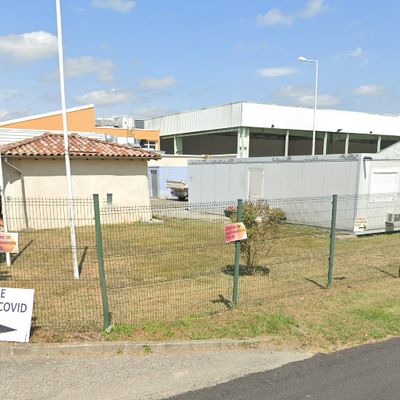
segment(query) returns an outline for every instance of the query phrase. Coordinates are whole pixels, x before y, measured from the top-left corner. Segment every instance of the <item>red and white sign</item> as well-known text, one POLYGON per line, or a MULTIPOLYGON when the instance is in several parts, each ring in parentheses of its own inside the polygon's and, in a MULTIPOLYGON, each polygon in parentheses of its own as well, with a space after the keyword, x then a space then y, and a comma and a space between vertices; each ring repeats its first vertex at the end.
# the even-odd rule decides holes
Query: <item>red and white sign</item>
POLYGON ((0 253, 19 253, 18 238, 18 233, 10 233, 0 232, 0 253))
POLYGON ((233 223, 225 225, 225 229, 226 243, 243 240, 247 239, 247 236, 246 229, 243 223, 233 223))

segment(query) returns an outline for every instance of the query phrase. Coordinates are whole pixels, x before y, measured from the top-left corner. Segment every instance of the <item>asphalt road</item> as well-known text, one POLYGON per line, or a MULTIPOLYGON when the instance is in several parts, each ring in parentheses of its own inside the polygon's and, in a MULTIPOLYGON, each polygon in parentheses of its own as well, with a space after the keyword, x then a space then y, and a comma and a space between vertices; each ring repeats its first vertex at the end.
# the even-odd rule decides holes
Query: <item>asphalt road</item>
POLYGON ((171 400, 279 400, 300 400, 304 399, 327 400, 400 400, 400 338, 395 338, 382 343, 363 346, 327 355, 317 355, 303 361, 295 362, 273 370, 253 374, 222 384, 209 388, 172 397, 171 400))

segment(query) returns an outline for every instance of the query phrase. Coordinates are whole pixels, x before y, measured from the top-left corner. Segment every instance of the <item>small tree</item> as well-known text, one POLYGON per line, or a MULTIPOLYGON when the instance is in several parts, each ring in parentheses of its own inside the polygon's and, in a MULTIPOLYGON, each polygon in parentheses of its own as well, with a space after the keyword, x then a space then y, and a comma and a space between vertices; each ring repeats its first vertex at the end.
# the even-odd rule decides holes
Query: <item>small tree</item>
POLYGON ((286 219, 286 214, 282 209, 270 207, 266 201, 248 201, 243 206, 242 221, 246 228, 248 239, 243 241, 241 245, 241 256, 246 265, 248 271, 253 271, 257 265, 258 260, 261 255, 267 256, 273 245, 272 241, 278 237, 279 230, 282 224, 286 219))

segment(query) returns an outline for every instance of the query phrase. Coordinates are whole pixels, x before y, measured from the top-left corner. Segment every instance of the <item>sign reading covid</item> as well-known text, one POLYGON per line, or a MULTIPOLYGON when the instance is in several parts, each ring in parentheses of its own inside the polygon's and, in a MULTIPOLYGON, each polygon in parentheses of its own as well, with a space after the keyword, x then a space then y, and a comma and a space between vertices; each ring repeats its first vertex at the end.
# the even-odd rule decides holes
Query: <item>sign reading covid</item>
POLYGON ((27 342, 29 341, 34 297, 34 289, 4 288, 0 288, 0 341, 27 342))

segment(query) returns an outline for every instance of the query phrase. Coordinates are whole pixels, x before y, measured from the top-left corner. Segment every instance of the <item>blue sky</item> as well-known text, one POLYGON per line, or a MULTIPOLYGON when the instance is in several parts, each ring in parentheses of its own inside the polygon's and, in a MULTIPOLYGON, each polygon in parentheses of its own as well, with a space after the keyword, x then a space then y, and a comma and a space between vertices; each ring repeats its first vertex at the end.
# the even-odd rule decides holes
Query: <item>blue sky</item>
MULTIPOLYGON (((399 53, 396 39, 400 33, 400 2, 393 0, 378 1, 372 0, 90 0, 62 0, 64 48, 66 70, 67 106, 72 107, 95 102, 98 116, 105 116, 126 114, 145 117, 245 100, 286 105, 313 107, 314 65, 297 61, 298 55, 319 60, 319 107, 396 114, 400 114, 399 53)), ((0 120, 60 109, 57 54, 55 0, 2 0, 2 22, 0 26, 0 120)))

